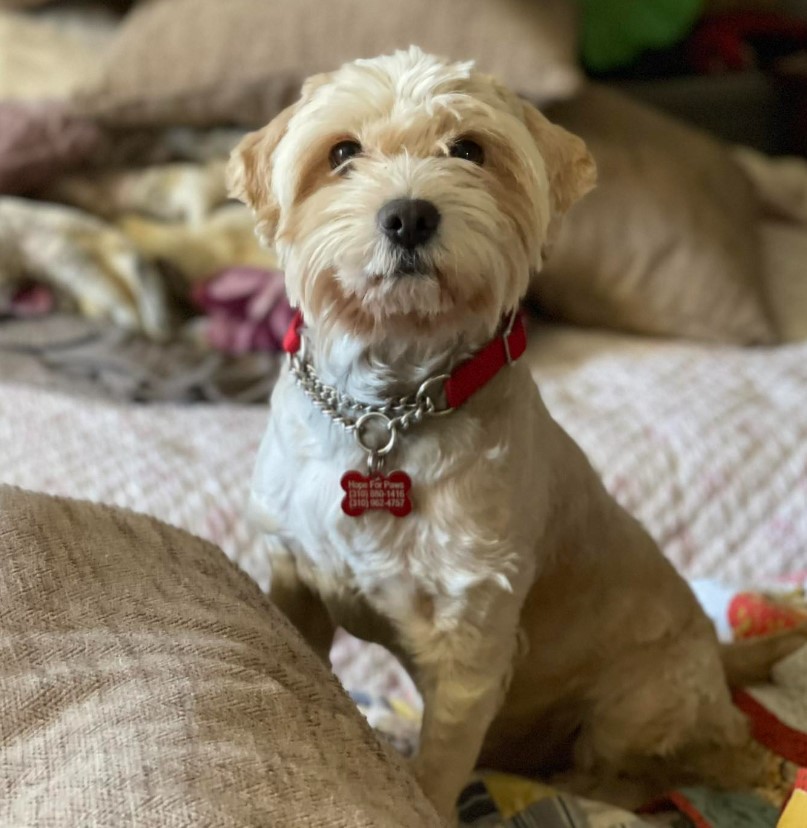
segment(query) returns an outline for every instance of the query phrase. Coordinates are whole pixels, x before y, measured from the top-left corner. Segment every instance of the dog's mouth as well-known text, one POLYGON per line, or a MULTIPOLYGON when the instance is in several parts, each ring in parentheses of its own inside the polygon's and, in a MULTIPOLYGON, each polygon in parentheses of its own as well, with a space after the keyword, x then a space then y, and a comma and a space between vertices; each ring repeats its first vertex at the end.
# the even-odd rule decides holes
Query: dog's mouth
POLYGON ((399 251, 387 264, 383 270, 375 274, 377 280, 390 281, 401 281, 422 280, 436 277, 436 270, 434 264, 429 256, 420 251, 399 251))
POLYGON ((436 255, 439 251, 430 246, 421 246, 410 248, 400 247, 382 243, 373 249, 370 260, 364 263, 362 268, 371 285, 379 287, 383 284, 386 291, 393 290, 395 285, 408 291, 414 289, 416 283, 439 280, 436 255))
POLYGON ((401 277, 422 276, 429 275, 432 271, 432 269, 424 256, 417 251, 404 251, 399 254, 393 270, 391 274, 394 277, 401 277))

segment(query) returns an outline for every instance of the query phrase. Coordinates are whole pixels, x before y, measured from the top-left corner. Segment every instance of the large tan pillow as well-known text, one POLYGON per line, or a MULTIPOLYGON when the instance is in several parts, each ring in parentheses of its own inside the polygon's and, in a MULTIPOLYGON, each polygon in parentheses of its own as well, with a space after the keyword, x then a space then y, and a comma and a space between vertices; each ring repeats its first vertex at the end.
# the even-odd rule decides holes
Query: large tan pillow
POLYGON ((592 86, 573 99, 547 108, 548 115, 585 139, 598 165, 598 187, 570 210, 543 273, 536 279, 535 292, 540 304, 554 317, 580 324, 616 328, 648 334, 683 336, 706 340, 742 343, 769 343, 775 338, 762 295, 758 200, 745 174, 726 147, 711 137, 604 87, 592 86))
POLYGON ((458 59, 473 58, 521 92, 541 101, 566 97, 577 89, 581 77, 576 65, 576 12, 573 0, 408 0, 402 3, 383 0, 226 0, 153 0, 133 10, 106 60, 100 85, 82 96, 82 109, 121 124, 186 123, 204 125, 225 121, 260 126, 298 95, 302 81, 310 74, 339 67, 343 62, 417 44, 427 50, 458 59))
POLYGON ((7 11, 0 0, 0 100, 44 100, 65 99, 95 75, 98 62, 97 39, 84 38, 71 31, 63 30, 39 18, 7 11))
POLYGON ((764 279, 766 292, 778 333, 783 341, 807 341, 807 221, 807 160, 797 157, 781 157, 773 158, 746 147, 736 147, 733 155, 748 175, 756 191, 764 215, 761 227, 764 279))
POLYGON ((125 511, 0 487, 0 824, 17 828, 104 826, 261 828, 439 826, 438 820, 409 774, 383 749, 332 676, 251 581, 211 545, 154 520, 125 511))

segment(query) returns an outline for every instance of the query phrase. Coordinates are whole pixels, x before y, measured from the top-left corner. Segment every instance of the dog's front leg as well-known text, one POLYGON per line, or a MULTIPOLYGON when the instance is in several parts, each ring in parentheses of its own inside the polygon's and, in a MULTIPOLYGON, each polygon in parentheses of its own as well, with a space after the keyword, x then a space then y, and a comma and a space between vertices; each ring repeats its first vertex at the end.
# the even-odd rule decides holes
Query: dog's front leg
POLYGON ((303 636, 314 651, 325 663, 329 665, 329 655, 335 631, 335 627, 321 598, 305 585, 298 574, 291 556, 285 555, 275 555, 272 560, 270 599, 280 609, 303 636))
POLYGON ((485 735, 503 700, 511 672, 516 649, 517 615, 505 629, 503 613, 496 619, 494 632, 459 619, 451 632, 434 635, 424 648, 414 652, 413 663, 424 702, 424 713, 419 752, 412 768, 422 788, 443 818, 453 824, 457 799, 475 766, 485 735))

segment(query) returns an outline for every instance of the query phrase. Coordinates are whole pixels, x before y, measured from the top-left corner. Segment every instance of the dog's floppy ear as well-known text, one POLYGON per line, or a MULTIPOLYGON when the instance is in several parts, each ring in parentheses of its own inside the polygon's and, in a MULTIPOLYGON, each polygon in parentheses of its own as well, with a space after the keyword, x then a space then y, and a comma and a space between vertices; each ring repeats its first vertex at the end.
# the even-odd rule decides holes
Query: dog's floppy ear
POLYGON ((553 238, 562 217, 571 206, 594 187, 596 183, 596 165, 583 140, 550 121, 533 106, 526 101, 522 101, 524 122, 537 145, 545 163, 550 189, 551 207, 552 213, 549 230, 549 241, 553 238))
POLYGON ((273 169, 273 156, 278 145, 287 131, 289 123, 298 110, 311 96, 316 89, 330 80, 330 73, 311 76, 303 85, 300 99, 279 113, 268 125, 257 131, 249 133, 244 137, 231 153, 226 174, 229 196, 243 202, 254 210, 259 219, 258 229, 267 242, 272 242, 279 216, 279 209, 272 192, 271 180, 273 169))
POLYGON ((271 182, 274 152, 286 132, 289 122, 299 106, 299 102, 286 108, 271 121, 268 125, 257 131, 249 133, 244 137, 231 153, 226 174, 229 195, 243 202, 253 209, 260 220, 261 233, 265 236, 273 236, 278 217, 278 206, 272 193, 271 182))

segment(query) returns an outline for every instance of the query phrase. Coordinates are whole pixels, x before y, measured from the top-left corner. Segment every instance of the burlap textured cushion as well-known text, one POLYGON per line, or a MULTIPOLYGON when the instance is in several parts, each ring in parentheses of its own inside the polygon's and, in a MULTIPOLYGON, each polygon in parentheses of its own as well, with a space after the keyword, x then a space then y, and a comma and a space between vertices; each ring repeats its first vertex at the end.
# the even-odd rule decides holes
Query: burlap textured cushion
POLYGON ((767 343, 775 339, 761 288, 761 252, 758 223, 759 203, 748 179, 727 148, 709 136, 606 88, 592 86, 572 100, 549 107, 548 115, 585 139, 598 165, 598 187, 571 209, 535 288, 540 303, 554 316, 575 323, 608 327, 649 334, 681 336, 736 343, 767 343))
POLYGON ((211 545, 151 519, 123 511, 1 487, 0 492, 0 825, 17 827, 142 826, 166 827, 331 826, 438 826, 438 822, 410 775, 384 751, 339 686, 252 582, 211 545))
POLYGON ((110 121, 128 124, 182 122, 201 125, 224 121, 260 126, 297 96, 302 81, 310 74, 339 67, 343 62, 417 44, 426 50, 458 59, 476 58, 481 67, 496 74, 519 91, 539 100, 565 98, 577 88, 581 79, 576 64, 576 14, 573 0, 407 0, 404 4, 382 0, 226 0, 154 0, 134 9, 107 57, 100 85, 83 96, 81 107, 110 121))

